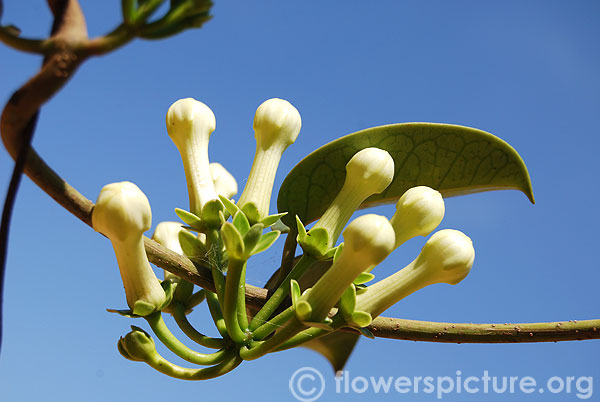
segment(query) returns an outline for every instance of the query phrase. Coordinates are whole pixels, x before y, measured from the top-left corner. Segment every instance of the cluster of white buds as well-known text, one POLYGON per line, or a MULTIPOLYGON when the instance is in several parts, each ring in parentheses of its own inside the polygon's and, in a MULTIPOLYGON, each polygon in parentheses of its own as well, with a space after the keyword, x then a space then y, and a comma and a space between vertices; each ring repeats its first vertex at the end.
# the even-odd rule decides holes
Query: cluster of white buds
POLYGON ((274 182, 277 169, 283 153, 289 145, 295 142, 301 127, 301 118, 297 109, 286 100, 274 98, 262 103, 258 108, 255 115, 253 126, 255 132, 256 146, 256 151, 248 180, 238 202, 238 206, 246 215, 251 223, 259 222, 269 215, 269 206, 274 182))
POLYGON ((128 305, 135 314, 146 315, 162 308, 165 303, 166 297, 165 293, 149 264, 144 246, 143 233, 151 228, 151 209, 147 198, 144 194, 135 184, 127 182, 109 184, 103 187, 96 202, 92 215, 92 225, 95 230, 105 235, 111 240, 116 256, 125 290, 128 305))

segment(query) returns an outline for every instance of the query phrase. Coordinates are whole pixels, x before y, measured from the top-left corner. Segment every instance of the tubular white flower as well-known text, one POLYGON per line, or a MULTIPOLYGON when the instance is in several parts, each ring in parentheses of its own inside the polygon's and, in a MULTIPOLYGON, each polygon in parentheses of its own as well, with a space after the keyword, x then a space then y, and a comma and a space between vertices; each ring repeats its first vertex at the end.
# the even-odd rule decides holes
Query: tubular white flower
POLYGON ((238 191, 238 185, 236 180, 233 175, 224 168, 220 163, 214 162, 215 163, 210 163, 209 168, 215 189, 216 193, 223 196, 228 199, 231 199, 238 191))
POLYGON ((376 148, 365 148, 354 155, 346 165, 346 177, 342 188, 334 200, 313 228, 320 227, 326 229, 329 235, 329 247, 333 247, 347 222, 355 211, 365 199, 374 194, 381 193, 392 181, 394 173, 394 161, 387 151, 376 148))
POLYGON ((460 231, 450 229, 446 229, 435 233, 424 246, 419 256, 405 268, 386 278, 368 287, 367 291, 357 296, 356 309, 370 313, 373 318, 381 314, 388 308, 405 297, 426 286, 437 283, 457 284, 467 276, 473 264, 475 253, 471 239, 460 231))
MULTIPOLYGON (((390 254, 394 247, 395 237, 393 229, 387 218, 373 214, 369 214, 360 217, 351 222, 344 231, 344 245, 341 253, 331 267, 317 282, 310 290, 301 297, 299 301, 306 301, 311 308, 310 321, 322 321, 344 292, 361 273, 380 263, 390 254)), ((302 317, 303 311, 296 311, 302 317)))
POLYGON ((253 125, 257 144, 255 156, 248 180, 238 202, 238 206, 247 214, 251 223, 261 220, 269 215, 269 206, 276 173, 282 154, 288 146, 295 142, 301 127, 301 118, 297 109, 286 100, 274 98, 261 103, 256 112, 253 125), (254 204, 255 210, 249 204, 254 204))
POLYGON ((444 216, 445 210, 445 205, 441 194, 437 191, 426 186, 417 186, 408 190, 401 196, 396 205, 396 212, 390 220, 396 234, 396 248, 411 238, 418 236, 426 236, 434 230, 441 222, 444 216))
MULTIPOLYGON (((181 255, 184 255, 179 242, 179 232, 184 229, 182 228, 182 224, 178 222, 171 222, 167 221, 159 223, 155 229, 152 239, 167 248, 181 255)), ((176 281, 180 278, 166 270, 164 270, 164 279, 166 280, 171 279, 176 281)))
POLYGON ((92 225, 95 230, 105 235, 111 240, 116 256, 125 290, 128 305, 133 310, 136 302, 141 301, 158 309, 165 303, 165 293, 148 262, 143 240, 143 233, 151 227, 151 210, 148 200, 144 194, 135 184, 128 182, 122 182, 105 185, 99 195, 92 213, 92 225))
POLYGON ((180 152, 184 167, 190 204, 190 211, 200 217, 202 208, 209 200, 218 199, 209 169, 208 146, 211 133, 215 130, 216 124, 215 117, 211 109, 203 103, 192 98, 185 98, 177 101, 171 105, 167 113, 166 122, 168 134, 180 152))

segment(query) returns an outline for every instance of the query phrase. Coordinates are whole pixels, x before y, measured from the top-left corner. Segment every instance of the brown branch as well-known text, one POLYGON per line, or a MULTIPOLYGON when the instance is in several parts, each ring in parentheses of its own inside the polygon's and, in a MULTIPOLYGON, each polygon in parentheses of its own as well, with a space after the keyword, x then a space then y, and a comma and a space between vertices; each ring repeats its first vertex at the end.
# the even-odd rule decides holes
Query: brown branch
MULTIPOLYGON (((53 30, 56 47, 53 53, 48 56, 40 72, 13 95, 5 107, 0 122, 0 130, 5 147, 15 160, 24 141, 22 136, 27 126, 47 100, 62 87, 88 55, 102 53, 99 49, 104 49, 104 45, 87 39, 84 17, 76 0, 48 0, 52 8, 58 16, 53 30), (81 52, 89 42, 93 44, 91 52, 81 52)), ((465 343, 489 343, 542 342, 593 339, 600 339, 600 320, 521 324, 459 324, 430 322, 378 317, 368 328, 375 336, 389 338, 419 341, 465 343)), ((31 147, 24 171, 37 185, 71 213, 90 226, 93 203, 65 181, 46 164, 31 147)), ((146 238, 145 245, 149 260, 154 264, 209 290, 214 290, 212 276, 207 268, 194 265, 189 259, 177 254, 146 238)), ((258 309, 266 302, 268 290, 248 285, 246 289, 247 304, 258 309)), ((126 43, 129 35, 119 30, 114 43, 126 43)))

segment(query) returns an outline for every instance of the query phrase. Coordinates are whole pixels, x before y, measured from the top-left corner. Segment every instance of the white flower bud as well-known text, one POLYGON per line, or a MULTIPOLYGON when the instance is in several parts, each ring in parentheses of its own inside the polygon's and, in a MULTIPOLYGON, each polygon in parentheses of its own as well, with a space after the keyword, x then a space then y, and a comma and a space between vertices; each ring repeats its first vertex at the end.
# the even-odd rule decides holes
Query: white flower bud
POLYGON ((282 155, 286 148, 296 140, 301 127, 301 118, 297 109, 285 100, 274 98, 266 101, 257 108, 254 120, 254 128, 257 145, 253 163, 247 183, 237 205, 244 211, 252 223, 259 221, 269 215, 269 207, 275 175, 282 155))
POLYGON ((103 186, 92 213, 92 225, 95 230, 105 235, 111 240, 116 256, 124 286, 128 305, 133 311, 135 304, 139 301, 149 306, 154 306, 155 310, 160 308, 165 303, 165 294, 148 261, 143 242, 143 233, 151 227, 151 210, 148 200, 141 190, 134 184, 129 182, 120 182, 103 186))
POLYGON ((238 191, 238 187, 237 182, 233 175, 224 168, 220 163, 214 162, 209 165, 210 172, 214 185, 216 193, 223 196, 228 199, 231 199, 238 191))
POLYGON ((360 217, 351 222, 344 231, 344 246, 339 256, 331 267, 301 299, 307 302, 311 308, 311 321, 322 321, 330 310, 340 298, 343 293, 362 272, 378 264, 390 254, 394 247, 395 237, 393 229, 387 218, 377 215, 369 214, 360 217))
MULTIPOLYGON (((154 240, 163 246, 181 255, 184 255, 179 242, 179 232, 184 229, 182 228, 182 224, 178 222, 161 222, 156 226, 152 239, 154 240)), ((166 280, 171 279, 175 281, 179 279, 177 276, 164 269, 164 279, 166 280)))
POLYGON ((168 133, 181 154, 185 172, 190 203, 190 211, 200 217, 202 208, 209 200, 218 199, 209 168, 208 147, 210 135, 214 131, 216 126, 215 117, 210 108, 201 102, 191 98, 186 98, 177 101, 171 105, 167 113, 166 122, 168 133))
POLYGON ((334 200, 313 228, 321 227, 327 229, 329 236, 329 248, 334 246, 342 230, 360 204, 371 195, 380 193, 388 187, 394 177, 394 161, 387 151, 376 148, 365 148, 354 155, 346 165, 346 177, 342 188, 334 200))
POLYGON ((467 276, 473 264, 475 253, 471 239, 460 231, 449 229, 445 229, 434 234, 424 246, 419 256, 405 268, 386 278, 368 287, 366 292, 361 294, 357 298, 356 309, 370 313, 373 318, 379 315, 388 308, 405 297, 426 286, 437 283, 457 284, 467 276))
POLYGON ((396 212, 390 220, 396 234, 396 248, 410 239, 417 236, 426 236, 434 230, 441 222, 444 216, 445 208, 444 201, 441 194, 437 191, 431 188, 424 186, 417 186, 408 190, 401 196, 396 205, 396 212))

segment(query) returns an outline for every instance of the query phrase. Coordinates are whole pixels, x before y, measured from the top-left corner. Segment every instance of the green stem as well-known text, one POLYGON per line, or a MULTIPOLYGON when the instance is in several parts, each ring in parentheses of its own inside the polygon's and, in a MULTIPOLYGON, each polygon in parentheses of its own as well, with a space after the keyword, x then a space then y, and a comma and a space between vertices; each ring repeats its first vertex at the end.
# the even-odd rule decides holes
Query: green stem
POLYGON ((254 317, 250 324, 250 328, 252 331, 267 321, 273 313, 276 310, 289 294, 290 290, 290 281, 299 279, 313 263, 315 260, 314 258, 305 254, 300 259, 298 262, 272 295, 260 310, 254 317))
POLYGON ((218 231, 214 229, 211 229, 206 232, 206 240, 208 252, 208 258, 209 266, 211 270, 214 284, 219 303, 222 307, 224 303, 224 296, 225 280, 222 269, 223 261, 222 245, 218 231))
POLYGON ((203 289, 200 290, 192 294, 185 302, 185 308, 186 310, 190 310, 200 304, 205 300, 207 291, 203 289))
POLYGON ((225 286, 223 314, 228 334, 235 343, 240 344, 244 344, 248 339, 244 331, 240 326, 238 319, 238 306, 241 281, 245 263, 245 261, 230 258, 227 273, 225 286))
POLYGON ((225 360, 219 364, 208 368, 196 369, 185 368, 174 364, 165 359, 156 352, 152 357, 145 361, 149 366, 162 373, 172 377, 184 380, 204 380, 219 377, 235 369, 243 360, 235 354, 231 354, 227 355, 225 360))
POLYGON ((211 354, 203 354, 195 351, 189 348, 179 341, 169 330, 163 321, 161 312, 157 312, 145 317, 153 331, 163 344, 169 349, 183 359, 191 363, 201 365, 211 365, 220 363, 226 358, 229 353, 228 351, 223 349, 211 354))
POLYGON ((176 303, 173 313, 173 316, 180 329, 192 340, 202 346, 214 349, 221 349, 225 347, 225 343, 223 339, 209 337, 197 331, 188 320, 185 313, 186 307, 180 303, 176 303))
POLYGON ((206 296, 207 303, 209 307, 210 312, 216 327, 218 331, 223 338, 228 337, 228 335, 220 305, 219 304, 217 296, 215 293, 207 291, 206 296))
POLYGON ((294 317, 294 313, 295 311, 293 306, 291 306, 276 316, 253 331, 253 338, 257 340, 261 340, 265 338, 269 335, 274 331, 281 327, 287 322, 294 317))
POLYGON ((257 342, 251 348, 243 347, 240 350, 240 356, 245 360, 253 360, 263 356, 268 353, 274 350, 289 339, 306 328, 300 321, 295 318, 289 321, 288 325, 277 332, 271 337, 265 341, 257 342))
POLYGON ((334 330, 330 331, 320 328, 314 327, 304 330, 280 345, 275 351, 281 351, 293 348, 307 342, 317 339, 321 337, 332 333, 336 330, 344 326, 345 322, 340 316, 335 316, 331 325, 334 330))
POLYGON ((238 320, 240 327, 242 331, 246 331, 249 327, 248 317, 246 310, 246 298, 245 300, 246 284, 245 280, 246 278, 246 269, 247 265, 245 263, 242 270, 239 289, 238 294, 238 307, 237 305, 238 320))

